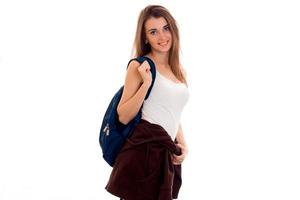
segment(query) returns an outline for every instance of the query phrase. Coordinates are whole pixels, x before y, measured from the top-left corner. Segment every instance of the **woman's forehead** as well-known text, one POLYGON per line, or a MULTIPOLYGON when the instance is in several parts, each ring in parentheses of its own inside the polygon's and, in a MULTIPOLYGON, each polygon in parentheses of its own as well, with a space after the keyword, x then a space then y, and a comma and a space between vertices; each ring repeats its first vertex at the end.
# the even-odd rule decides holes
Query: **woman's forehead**
POLYGON ((150 18, 145 22, 145 26, 146 30, 153 29, 159 29, 165 26, 166 24, 167 26, 167 22, 164 17, 162 17, 156 18, 152 17, 150 18))

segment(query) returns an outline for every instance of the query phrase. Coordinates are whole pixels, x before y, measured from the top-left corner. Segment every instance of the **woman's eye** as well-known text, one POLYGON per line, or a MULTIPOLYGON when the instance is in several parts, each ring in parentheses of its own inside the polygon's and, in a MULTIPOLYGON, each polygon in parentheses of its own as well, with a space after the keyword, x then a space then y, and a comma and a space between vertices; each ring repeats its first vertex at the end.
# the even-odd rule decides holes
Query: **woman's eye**
POLYGON ((169 31, 169 27, 164 27, 165 30, 169 31))
POLYGON ((151 31, 150 34, 153 35, 157 32, 154 31, 151 31))

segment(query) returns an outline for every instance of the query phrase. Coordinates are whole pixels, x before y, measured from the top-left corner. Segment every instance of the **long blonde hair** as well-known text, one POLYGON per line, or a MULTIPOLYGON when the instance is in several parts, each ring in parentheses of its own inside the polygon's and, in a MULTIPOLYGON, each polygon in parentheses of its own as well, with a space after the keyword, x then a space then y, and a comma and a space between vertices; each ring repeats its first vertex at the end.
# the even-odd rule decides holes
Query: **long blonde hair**
POLYGON ((148 19, 152 17, 156 18, 163 17, 167 22, 169 26, 172 37, 172 44, 169 53, 169 63, 168 63, 171 67, 172 71, 178 80, 187 84, 186 80, 180 65, 179 56, 180 43, 179 40, 179 33, 176 21, 165 7, 158 5, 149 5, 142 10, 139 15, 138 20, 135 38, 133 48, 134 54, 133 52, 134 57, 143 56, 151 52, 151 47, 149 43, 145 43, 146 38, 145 29, 145 23, 148 19))

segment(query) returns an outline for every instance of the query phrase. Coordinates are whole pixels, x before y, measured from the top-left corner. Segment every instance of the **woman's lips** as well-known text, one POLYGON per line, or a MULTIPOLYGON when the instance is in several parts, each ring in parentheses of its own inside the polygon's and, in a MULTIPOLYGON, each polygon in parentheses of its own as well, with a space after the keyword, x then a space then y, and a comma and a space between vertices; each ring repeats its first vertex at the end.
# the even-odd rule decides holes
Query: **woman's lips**
POLYGON ((164 42, 158 43, 160 46, 166 46, 167 45, 169 41, 164 42))

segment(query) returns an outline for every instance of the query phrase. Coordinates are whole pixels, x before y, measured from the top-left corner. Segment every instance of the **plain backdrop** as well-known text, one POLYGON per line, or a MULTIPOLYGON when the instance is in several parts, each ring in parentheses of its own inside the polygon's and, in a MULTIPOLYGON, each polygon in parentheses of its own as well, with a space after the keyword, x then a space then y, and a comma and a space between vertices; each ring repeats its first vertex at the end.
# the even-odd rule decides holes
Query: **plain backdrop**
POLYGON ((159 4, 167 7, 177 21, 180 30, 182 63, 187 72, 189 85, 190 97, 182 116, 183 129, 189 148, 189 153, 183 165, 183 183, 178 200, 198 200, 300 200, 300 105, 300 36, 300 8, 297 1, 281 0, 223 1, 219 0, 201 1, 134 1, 58 0, 46 1, 30 0, 26 1, 10 0, 0 0, 0 200, 113 200, 118 198, 106 192, 104 188, 108 180, 111 169, 103 160, 98 140, 100 127, 104 112, 114 93, 124 82, 127 64, 130 58, 138 15, 141 9, 150 4, 159 4))

